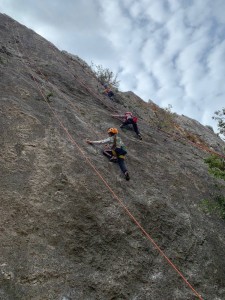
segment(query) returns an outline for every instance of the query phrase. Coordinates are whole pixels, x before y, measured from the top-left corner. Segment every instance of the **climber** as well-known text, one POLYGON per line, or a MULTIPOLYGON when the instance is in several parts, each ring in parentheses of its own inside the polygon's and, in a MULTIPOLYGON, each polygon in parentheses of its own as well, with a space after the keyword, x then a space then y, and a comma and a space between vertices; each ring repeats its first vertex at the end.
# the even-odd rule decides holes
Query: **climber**
POLYGON ((107 84, 102 85, 104 86, 104 89, 103 94, 105 94, 112 100, 114 100, 114 94, 110 88, 107 84))
POLYGON ((130 179, 130 177, 126 167, 124 159, 127 152, 126 148, 123 143, 120 137, 117 136, 118 132, 119 131, 115 128, 109 128, 107 132, 108 132, 109 137, 105 139, 96 141, 91 141, 88 139, 86 140, 88 144, 108 144, 103 151, 103 155, 104 155, 112 162, 118 162, 119 165, 121 170, 124 173, 126 181, 130 179))
POLYGON ((112 115, 112 117, 118 118, 122 118, 124 120, 122 124, 121 123, 120 128, 122 128, 130 124, 134 125, 133 126, 133 128, 139 139, 142 140, 142 137, 139 131, 137 124, 137 119, 138 121, 137 117, 133 116, 134 115, 130 112, 127 112, 123 115, 112 115))

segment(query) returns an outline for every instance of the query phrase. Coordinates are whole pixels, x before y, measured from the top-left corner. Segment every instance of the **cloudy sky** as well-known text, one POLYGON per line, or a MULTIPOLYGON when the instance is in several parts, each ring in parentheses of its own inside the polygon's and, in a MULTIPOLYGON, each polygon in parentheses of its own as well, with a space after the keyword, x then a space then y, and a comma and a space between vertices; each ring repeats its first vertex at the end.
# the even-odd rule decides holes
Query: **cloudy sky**
POLYGON ((210 125, 216 128, 216 123, 212 118, 215 111, 224 107, 225 77, 225 0, 63 0, 0 0, 0 12, 5 13, 21 23, 32 29, 53 43, 61 50, 65 50, 79 56, 88 63, 100 64, 118 74, 121 91, 132 90, 145 101, 152 100, 163 108, 172 105, 172 111, 195 119, 205 125, 210 125))

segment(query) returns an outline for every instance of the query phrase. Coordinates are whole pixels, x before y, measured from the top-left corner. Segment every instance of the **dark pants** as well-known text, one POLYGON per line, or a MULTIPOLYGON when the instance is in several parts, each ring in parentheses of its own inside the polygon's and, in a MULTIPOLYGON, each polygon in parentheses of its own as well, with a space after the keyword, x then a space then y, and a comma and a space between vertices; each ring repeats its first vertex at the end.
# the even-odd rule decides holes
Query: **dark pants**
MULTIPOLYGON (((119 156, 121 155, 125 155, 127 153, 119 154, 121 153, 117 153, 117 157, 116 155, 117 161, 115 162, 118 162, 120 168, 123 173, 127 172, 127 168, 126 167, 124 158, 120 158, 119 156)), ((107 149, 105 150, 103 150, 103 154, 110 159, 113 157, 113 151, 109 149, 109 150, 107 149)))
POLYGON ((114 94, 111 90, 110 92, 109 90, 108 95, 110 98, 114 96, 114 94))
POLYGON ((139 135, 140 133, 136 122, 133 121, 133 119, 129 119, 125 121, 124 121, 122 125, 119 127, 122 128, 127 125, 132 124, 133 126, 133 128, 136 134, 139 135))

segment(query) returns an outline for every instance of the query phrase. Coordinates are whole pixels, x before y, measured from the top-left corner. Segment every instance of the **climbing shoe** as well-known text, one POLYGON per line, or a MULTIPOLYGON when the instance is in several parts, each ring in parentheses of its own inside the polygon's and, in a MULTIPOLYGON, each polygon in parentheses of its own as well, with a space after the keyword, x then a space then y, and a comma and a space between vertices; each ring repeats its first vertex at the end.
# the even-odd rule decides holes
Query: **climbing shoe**
POLYGON ((141 134, 138 134, 138 137, 141 141, 142 139, 142 138, 141 134))
POLYGON ((126 170, 125 174, 125 178, 128 182, 130 179, 130 177, 128 172, 126 170))

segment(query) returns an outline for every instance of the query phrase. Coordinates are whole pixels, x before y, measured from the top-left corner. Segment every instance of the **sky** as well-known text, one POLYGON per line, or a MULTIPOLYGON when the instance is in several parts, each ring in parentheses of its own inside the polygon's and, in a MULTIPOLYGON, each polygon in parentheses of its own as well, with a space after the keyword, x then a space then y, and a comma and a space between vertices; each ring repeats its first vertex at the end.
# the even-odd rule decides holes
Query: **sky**
POLYGON ((101 65, 119 75, 120 91, 132 91, 146 101, 151 100, 162 108, 172 107, 170 111, 190 117, 205 125, 210 125, 216 130, 216 122, 212 118, 216 110, 220 110, 224 107, 225 77, 225 0, 63 0, 0 0, 0 12, 5 13, 55 44, 58 48, 79 56, 89 64, 101 65))

